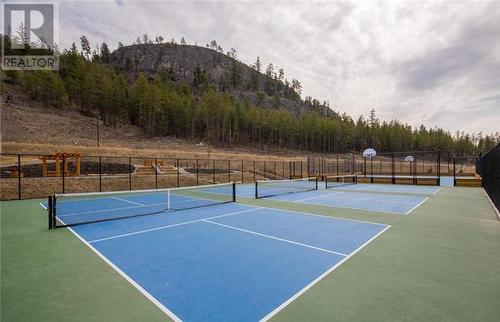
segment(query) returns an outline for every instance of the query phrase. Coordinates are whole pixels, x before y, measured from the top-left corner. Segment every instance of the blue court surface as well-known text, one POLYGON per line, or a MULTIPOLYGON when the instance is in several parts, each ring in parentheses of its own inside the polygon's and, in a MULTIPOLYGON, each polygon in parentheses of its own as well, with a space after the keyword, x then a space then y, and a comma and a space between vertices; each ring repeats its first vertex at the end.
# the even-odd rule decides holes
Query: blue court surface
POLYGON ((335 188, 335 190, 342 191, 361 191, 385 193, 402 193, 413 194, 432 195, 437 193, 442 188, 438 186, 409 185, 391 184, 354 184, 356 185, 351 185, 335 188))
POLYGON ((386 194, 350 191, 343 191, 340 189, 325 189, 323 190, 311 191, 282 195, 266 198, 267 199, 292 202, 309 204, 323 206, 354 209, 379 212, 391 213, 404 215, 408 215, 415 209, 429 199, 429 197, 417 195, 386 194))
MULTIPOLYGON (((152 215, 74 226, 71 230, 102 258, 170 317, 175 320, 196 321, 248 321, 267 320, 391 226, 382 224, 329 217, 233 203, 226 203, 211 206, 152 215)), ((95 200, 96 207, 103 209, 111 204, 99 204, 100 200, 95 200)), ((141 198, 140 203, 157 203, 153 196, 149 201, 141 198)), ((139 200, 125 197, 123 199, 134 202, 139 200)))

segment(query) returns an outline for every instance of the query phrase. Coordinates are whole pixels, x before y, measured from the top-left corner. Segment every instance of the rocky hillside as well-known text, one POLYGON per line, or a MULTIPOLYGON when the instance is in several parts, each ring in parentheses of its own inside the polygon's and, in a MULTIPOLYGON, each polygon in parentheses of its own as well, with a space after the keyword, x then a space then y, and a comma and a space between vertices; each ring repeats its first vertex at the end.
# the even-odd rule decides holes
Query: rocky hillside
POLYGON ((223 92, 229 92, 238 100, 245 98, 251 105, 259 105, 271 108, 284 107, 290 111, 302 114, 314 111, 326 116, 333 116, 337 115, 332 110, 316 101, 303 101, 288 81, 278 79, 274 74, 272 78, 262 73, 230 56, 212 49, 198 46, 173 44, 141 44, 121 47, 111 54, 110 61, 114 68, 120 71, 128 73, 133 80, 139 72, 145 74, 148 78, 153 79, 158 76, 169 79, 175 82, 183 82, 196 86, 205 81, 209 84, 216 87, 223 92))

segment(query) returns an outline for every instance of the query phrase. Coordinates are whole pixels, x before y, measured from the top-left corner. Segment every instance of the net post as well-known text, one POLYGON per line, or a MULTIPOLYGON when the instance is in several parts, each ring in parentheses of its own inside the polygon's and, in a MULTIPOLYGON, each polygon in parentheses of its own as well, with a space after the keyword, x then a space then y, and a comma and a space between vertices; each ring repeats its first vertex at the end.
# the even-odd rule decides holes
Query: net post
POLYGON ((48 228, 49 230, 53 229, 53 222, 52 217, 53 207, 52 202, 53 204, 53 196, 51 195, 49 195, 48 200, 48 228))
POLYGON ((54 228, 58 227, 57 226, 56 224, 57 206, 57 199, 54 194, 52 197, 52 209, 50 217, 51 222, 51 226, 54 228))
POLYGON ((18 178, 18 198, 20 201, 22 197, 21 190, 22 187, 21 182, 21 156, 19 153, 17 156, 18 166, 17 164, 18 178))
POLYGON ((232 202, 236 202, 236 184, 234 181, 232 184, 232 202))
POLYGON ((255 199, 258 199, 258 183, 259 182, 255 181, 255 199))
POLYGON ((318 177, 316 177, 315 180, 315 190, 318 190, 318 177))

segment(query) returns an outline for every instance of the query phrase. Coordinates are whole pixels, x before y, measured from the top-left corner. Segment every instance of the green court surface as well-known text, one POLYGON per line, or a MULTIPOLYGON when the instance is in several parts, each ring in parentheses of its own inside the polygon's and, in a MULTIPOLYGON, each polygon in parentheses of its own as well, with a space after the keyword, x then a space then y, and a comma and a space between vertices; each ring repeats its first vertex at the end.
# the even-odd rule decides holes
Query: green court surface
MULTIPOLYGON (((269 200, 256 200, 240 198, 239 202, 346 218, 359 219, 388 224, 392 227, 287 306, 272 318, 276 321, 500 321, 500 223, 482 188, 444 188, 407 216, 309 205, 269 200)), ((165 321, 167 316, 66 229, 47 230, 47 215, 39 205, 40 200, 1 202, 1 321, 165 321)))

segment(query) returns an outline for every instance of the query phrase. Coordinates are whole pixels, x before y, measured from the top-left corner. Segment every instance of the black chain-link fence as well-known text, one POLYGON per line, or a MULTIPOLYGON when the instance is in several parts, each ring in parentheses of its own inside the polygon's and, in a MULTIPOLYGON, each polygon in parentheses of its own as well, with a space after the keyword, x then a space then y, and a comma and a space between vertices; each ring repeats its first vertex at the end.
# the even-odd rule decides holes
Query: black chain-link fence
POLYGON ((476 172, 482 177, 482 185, 483 187, 498 210, 500 210, 500 144, 492 149, 482 157, 478 160, 476 164, 477 168, 476 172))

